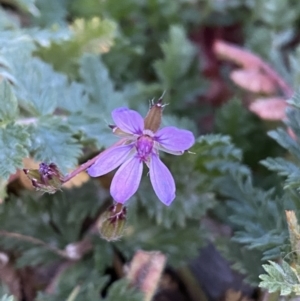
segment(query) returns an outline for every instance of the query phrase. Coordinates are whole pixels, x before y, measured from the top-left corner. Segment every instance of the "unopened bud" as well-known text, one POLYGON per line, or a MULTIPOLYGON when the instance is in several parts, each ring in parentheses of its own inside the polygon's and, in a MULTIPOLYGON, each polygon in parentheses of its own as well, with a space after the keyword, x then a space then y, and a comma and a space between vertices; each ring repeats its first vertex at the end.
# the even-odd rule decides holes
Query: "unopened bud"
POLYGON ((120 238, 123 234, 126 222, 126 207, 119 203, 116 204, 111 206, 102 214, 97 223, 97 227, 101 236, 108 241, 114 241, 120 238))
POLYGON ((162 111, 164 106, 162 103, 162 97, 156 102, 158 103, 152 103, 152 104, 144 120, 144 129, 146 130, 150 130, 154 133, 158 130, 161 124, 162 116, 162 111))
POLYGON ((60 189, 63 183, 63 176, 60 172, 55 164, 53 163, 48 164, 44 163, 40 163, 39 168, 40 169, 23 169, 24 172, 31 181, 32 185, 34 186, 36 190, 44 192, 53 193, 60 189))

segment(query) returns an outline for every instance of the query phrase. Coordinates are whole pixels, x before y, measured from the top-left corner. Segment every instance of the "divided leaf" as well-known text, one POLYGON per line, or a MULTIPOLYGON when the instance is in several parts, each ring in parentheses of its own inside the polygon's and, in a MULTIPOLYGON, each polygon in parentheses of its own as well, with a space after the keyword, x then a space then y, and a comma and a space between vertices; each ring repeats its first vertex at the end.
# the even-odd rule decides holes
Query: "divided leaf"
POLYGON ((110 78, 108 71, 106 67, 103 63, 98 57, 94 55, 89 55, 87 54, 82 57, 81 62, 80 74, 91 97, 91 103, 89 109, 90 114, 96 115, 94 114, 104 113, 110 116, 110 112, 114 109, 121 106, 126 106, 126 102, 123 98, 121 93, 115 90, 113 83, 110 78))
POLYGON ((14 121, 16 119, 18 112, 18 105, 17 100, 14 93, 13 92, 10 84, 5 80, 0 82, 0 124, 14 121))
POLYGON ((118 300, 127 301, 137 301, 144 300, 143 295, 141 292, 136 289, 129 286, 129 282, 125 279, 120 279, 122 280, 115 281, 110 287, 108 291, 108 294, 104 301, 114 301, 118 300))
POLYGON ((283 261, 281 266, 273 261, 269 261, 269 264, 262 265, 267 274, 263 274, 259 276, 262 281, 261 281, 259 286, 267 289, 270 293, 280 291, 280 294, 284 296, 293 293, 300 294, 300 284, 299 279, 292 268, 291 268, 287 262, 283 261))
POLYGON ((50 163, 52 162, 56 164, 60 170, 64 173, 70 168, 74 168, 78 161, 78 159, 81 154, 81 147, 73 137, 73 131, 59 118, 51 117, 53 118, 47 117, 49 118, 39 119, 36 124, 30 127, 30 138, 32 142, 31 150, 33 151, 35 160, 50 163))
POLYGON ((183 28, 178 26, 171 26, 169 33, 169 41, 162 43, 161 47, 164 54, 164 59, 157 60, 154 64, 154 67, 158 76, 163 83, 166 89, 171 89, 172 85, 173 84, 186 73, 191 64, 193 59, 196 52, 194 47, 188 39, 185 32, 183 28))
POLYGON ((26 129, 21 126, 12 124, 8 124, 5 128, 0 128, 0 150, 1 148, 0 157, 0 177, 7 179, 11 174, 15 173, 17 168, 22 168, 22 162, 23 158, 28 157, 29 153, 28 154, 28 149, 30 145, 29 135, 26 130, 26 129))

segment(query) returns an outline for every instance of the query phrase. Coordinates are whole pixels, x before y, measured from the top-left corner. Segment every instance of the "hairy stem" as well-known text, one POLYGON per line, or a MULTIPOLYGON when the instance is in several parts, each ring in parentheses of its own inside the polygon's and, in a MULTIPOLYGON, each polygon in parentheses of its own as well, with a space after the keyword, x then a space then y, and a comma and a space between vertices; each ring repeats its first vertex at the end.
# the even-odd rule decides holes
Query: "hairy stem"
POLYGON ((64 183, 68 181, 74 177, 81 172, 85 170, 95 163, 105 152, 112 148, 123 144, 126 140, 127 139, 121 139, 116 143, 93 158, 81 165, 73 171, 65 176, 64 177, 62 181, 64 183))

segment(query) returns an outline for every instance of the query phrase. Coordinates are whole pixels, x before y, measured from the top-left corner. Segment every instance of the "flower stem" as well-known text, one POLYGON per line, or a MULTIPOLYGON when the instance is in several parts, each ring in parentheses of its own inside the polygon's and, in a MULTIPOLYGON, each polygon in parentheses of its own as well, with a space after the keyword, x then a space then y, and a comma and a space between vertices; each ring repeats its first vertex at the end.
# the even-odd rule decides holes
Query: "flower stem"
POLYGON ((117 142, 110 147, 103 151, 93 158, 84 163, 70 173, 64 176, 62 182, 65 183, 70 180, 81 172, 84 171, 92 165, 108 150, 112 148, 123 144, 126 140, 125 137, 124 139, 122 139, 117 142))

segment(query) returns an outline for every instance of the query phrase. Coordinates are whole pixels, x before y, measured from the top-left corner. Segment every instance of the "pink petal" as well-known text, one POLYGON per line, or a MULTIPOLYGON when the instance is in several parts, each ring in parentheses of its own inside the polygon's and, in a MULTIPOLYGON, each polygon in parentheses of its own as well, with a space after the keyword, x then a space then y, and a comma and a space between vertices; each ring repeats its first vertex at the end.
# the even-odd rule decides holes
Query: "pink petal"
POLYGON ((141 135, 144 127, 144 121, 141 115, 137 112, 133 110, 129 110, 129 109, 125 107, 121 107, 112 111, 112 117, 115 123, 115 125, 123 131, 127 133, 141 135))
POLYGON ((164 151, 169 152, 173 154, 181 154, 186 150, 190 148, 195 142, 195 140, 194 136, 191 131, 179 129, 175 127, 165 127, 158 131, 155 136, 156 141, 157 141, 161 144, 163 152, 164 151), (180 153, 175 153, 178 152, 180 153))
POLYGON ((280 98, 273 97, 271 98, 261 98, 256 100, 250 104, 249 108, 250 110, 261 118, 267 120, 282 120, 286 118, 286 116, 285 111, 288 105, 284 99, 280 98))
POLYGON ((149 167, 150 171, 150 179, 154 190, 157 196, 160 200, 162 202, 166 205, 169 206, 175 198, 175 190, 176 192, 175 183, 173 177, 168 169, 159 158, 156 154, 153 154, 150 163, 149 167))
POLYGON ((114 177, 111 184, 110 192, 115 201, 119 203, 125 203, 137 190, 140 183, 143 169, 143 164, 138 157, 133 157, 127 161, 119 168, 114 177))
POLYGON ((111 171, 118 167, 120 165, 127 159, 130 152, 134 146, 133 144, 128 144, 130 145, 124 145, 113 147, 104 151, 102 155, 99 158, 92 166, 87 169, 88 174, 93 177, 97 177, 106 174, 111 171))

